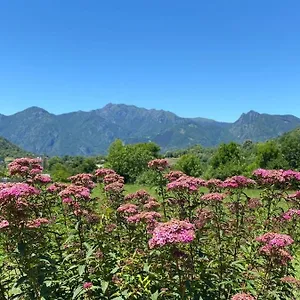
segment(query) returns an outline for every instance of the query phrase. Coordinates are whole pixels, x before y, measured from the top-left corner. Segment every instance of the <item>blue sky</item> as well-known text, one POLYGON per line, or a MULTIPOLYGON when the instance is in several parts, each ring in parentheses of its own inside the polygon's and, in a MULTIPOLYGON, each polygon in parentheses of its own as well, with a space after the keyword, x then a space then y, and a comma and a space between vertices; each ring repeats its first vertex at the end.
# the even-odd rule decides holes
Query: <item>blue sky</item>
POLYGON ((275 114, 293 114, 300 117, 300 1, 283 0, 214 0, 210 1, 144 0, 108 0, 71 0, 2 0, 0 6, 0 113, 11 114, 30 106, 40 106, 55 114, 78 110, 88 110, 100 108, 109 102, 131 104, 143 107, 169 110, 183 117, 201 116, 224 121, 235 121, 241 113, 251 110, 275 114))

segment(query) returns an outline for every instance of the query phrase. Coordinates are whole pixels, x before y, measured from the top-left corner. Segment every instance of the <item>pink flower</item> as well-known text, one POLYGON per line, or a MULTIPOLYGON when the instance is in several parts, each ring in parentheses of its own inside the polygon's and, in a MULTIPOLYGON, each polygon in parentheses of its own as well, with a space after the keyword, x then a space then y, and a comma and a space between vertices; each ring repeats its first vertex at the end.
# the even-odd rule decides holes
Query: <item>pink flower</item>
POLYGON ((112 174, 116 174, 116 172, 114 170, 106 168, 99 168, 101 169, 97 169, 95 172, 95 176, 98 177, 102 178, 107 175, 112 174))
POLYGON ((255 181, 244 176, 232 176, 234 177, 227 178, 223 183, 223 187, 228 188, 243 188, 255 185, 256 182, 255 181))
POLYGON ((124 188, 124 184, 120 182, 115 182, 110 184, 109 184, 105 186, 105 191, 109 193, 116 193, 118 194, 123 192, 124 188))
POLYGON ((159 223, 154 229, 152 238, 149 241, 149 246, 151 249, 157 247, 161 247, 167 244, 184 243, 189 243, 193 241, 195 237, 194 225, 190 223, 185 221, 176 220, 172 220, 165 223, 159 223))
POLYGON ((225 194, 221 193, 208 193, 210 194, 206 194, 201 197, 201 200, 206 201, 215 201, 219 202, 223 200, 226 196, 225 194))
POLYGON ((300 210, 294 209, 289 209, 289 210, 282 214, 282 219, 286 221, 288 221, 292 219, 295 215, 299 217, 300 215, 300 210))
POLYGON ((149 201, 151 197, 150 198, 150 194, 146 191, 142 189, 133 193, 127 194, 125 197, 125 201, 132 200, 138 200, 138 202, 145 203, 149 201))
POLYGON ((165 178, 170 182, 174 181, 178 179, 183 176, 187 176, 186 174, 180 171, 170 171, 169 173, 164 175, 165 178))
POLYGON ((232 296, 231 300, 256 300, 256 298, 249 294, 245 293, 239 293, 237 294, 233 296, 232 296))
POLYGON ((35 174, 34 180, 33 178, 34 182, 38 182, 44 184, 50 183, 52 181, 50 175, 42 174, 37 174, 36 176, 35 174))
POLYGON ((201 186, 205 186, 205 181, 199 178, 197 178, 189 176, 182 176, 176 180, 171 182, 168 184, 167 185, 167 190, 172 191, 178 192, 180 191, 184 191, 192 193, 194 192, 198 192, 199 187, 201 186))
POLYGON ((11 162, 8 166, 9 172, 11 176, 15 175, 20 176, 24 178, 41 173, 43 169, 41 165, 42 160, 38 158, 32 159, 34 158, 18 158, 11 162))
POLYGON ((77 186, 73 184, 72 184, 68 186, 58 194, 63 198, 63 199, 72 197, 81 199, 86 200, 90 200, 90 191, 88 188, 81 186, 77 186))
POLYGON ((266 233, 256 238, 256 241, 263 243, 265 243, 271 246, 281 247, 285 247, 291 245, 294 241, 290 236, 285 234, 281 234, 270 232, 268 233, 266 233))
POLYGON ((169 167, 168 161, 165 159, 153 159, 155 160, 151 160, 148 164, 148 167, 151 169, 161 171, 163 171, 169 167))
POLYGON ((93 189, 95 187, 95 183, 92 181, 93 175, 85 173, 81 173, 83 174, 78 174, 70 177, 68 178, 74 185, 83 186, 89 189, 93 189))
POLYGON ((117 210, 119 213, 131 214, 133 214, 137 213, 138 209, 138 207, 137 206, 133 204, 127 203, 128 204, 124 204, 120 206, 117 210))
POLYGON ((41 226, 43 224, 49 224, 49 220, 45 218, 39 218, 32 220, 28 222, 27 221, 26 227, 31 228, 37 228, 41 226))
POLYGON ((9 222, 7 220, 4 220, 0 221, 0 229, 2 229, 8 227, 9 227, 9 222))
POLYGON ((86 289, 90 289, 93 285, 93 283, 91 282, 86 282, 83 284, 83 288, 86 289))

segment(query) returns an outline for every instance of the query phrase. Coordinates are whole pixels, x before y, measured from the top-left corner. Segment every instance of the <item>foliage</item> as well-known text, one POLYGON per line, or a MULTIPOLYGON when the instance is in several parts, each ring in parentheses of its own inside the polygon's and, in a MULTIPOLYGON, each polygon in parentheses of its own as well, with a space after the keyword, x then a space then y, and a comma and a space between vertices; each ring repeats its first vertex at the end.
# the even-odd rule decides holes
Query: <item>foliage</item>
POLYGON ((114 170, 119 174, 124 177, 126 182, 134 182, 143 172, 147 170, 147 165, 150 160, 158 157, 160 148, 156 144, 152 143, 144 143, 127 145, 123 145, 122 140, 117 140, 113 143, 112 143, 109 149, 107 159, 107 165, 114 170))
POLYGON ((300 192, 289 191, 291 186, 300 187, 300 172, 292 171, 258 169, 252 174, 255 180, 242 176, 233 176, 223 181, 216 179, 205 180, 186 175, 178 171, 170 171, 166 159, 155 159, 147 164, 156 175, 157 199, 143 189, 124 195, 124 178, 111 169, 99 168, 92 174, 79 174, 70 178, 71 184, 50 183, 50 177, 42 174, 41 160, 23 158, 15 161, 9 165, 9 174, 20 182, 0 184, 0 298, 4 300, 13 299, 65 299, 113 300, 132 299, 142 300, 179 299, 245 299, 249 300, 282 299, 299 299, 297 292, 300 283, 295 269, 299 256, 299 244, 300 192), (254 187, 260 191, 260 198, 252 198, 249 188, 254 187), (101 190, 100 194, 93 196, 93 189, 101 190))
POLYGON ((186 154, 181 156, 174 167, 174 168, 183 172, 188 175, 198 177, 200 177, 202 173, 202 169, 203 169, 201 161, 199 157, 194 154, 186 154))

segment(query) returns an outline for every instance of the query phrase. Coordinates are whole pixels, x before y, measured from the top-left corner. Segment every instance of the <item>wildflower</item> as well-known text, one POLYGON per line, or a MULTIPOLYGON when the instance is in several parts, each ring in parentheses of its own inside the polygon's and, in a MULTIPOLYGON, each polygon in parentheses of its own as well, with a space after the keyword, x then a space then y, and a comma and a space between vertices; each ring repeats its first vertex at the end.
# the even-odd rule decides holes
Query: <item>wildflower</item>
POLYGON ((207 209, 198 209, 196 212, 196 218, 193 223, 197 229, 200 229, 204 227, 207 222, 213 218, 213 212, 207 209))
POLYGON ((144 203, 143 207, 148 210, 152 210, 157 208, 161 206, 160 205, 157 201, 152 200, 148 201, 145 205, 144 203))
POLYGON ((254 185, 255 185, 256 182, 255 181, 244 176, 235 176, 228 178, 222 183, 223 187, 228 188, 243 188, 248 187, 254 185))
POLYGON ((95 176, 98 177, 102 178, 107 175, 112 174, 116 174, 116 172, 114 170, 106 168, 99 168, 101 169, 97 169, 95 172, 95 176))
POLYGON ((88 188, 81 186, 77 186, 73 184, 72 184, 68 186, 58 194, 63 198, 63 199, 72 197, 86 200, 90 200, 90 191, 88 188))
POLYGON ((167 184, 167 190, 172 191, 182 191, 193 192, 197 192, 200 186, 204 186, 205 185, 205 181, 199 178, 197 178, 189 176, 183 176, 179 178, 178 179, 167 184))
POLYGON ((272 246, 283 247, 285 247, 291 245, 294 241, 290 236, 285 234, 281 234, 270 232, 268 233, 266 233, 256 238, 256 241, 263 243, 265 243, 272 246))
POLYGON ((169 167, 168 161, 165 159, 153 159, 155 160, 151 160, 148 164, 148 167, 151 169, 161 171, 163 171, 169 167))
POLYGON ((26 227, 31 228, 37 228, 41 226, 43 224, 49 224, 49 220, 45 218, 38 218, 33 220, 32 220, 26 223, 26 227))
POLYGON ((293 216, 297 215, 295 216, 300 216, 300 210, 294 209, 289 209, 289 210, 282 214, 282 219, 285 221, 290 221, 293 217, 293 216))
POLYGON ((300 287, 300 280, 290 276, 286 276, 280 279, 282 281, 280 282, 288 283, 294 285, 298 287, 300 287))
POLYGON ((210 194, 206 194, 201 197, 201 200, 206 201, 214 201, 219 202, 223 200, 226 196, 225 194, 221 193, 208 193, 210 194))
POLYGON ((93 284, 92 282, 85 282, 84 284, 83 282, 83 287, 84 289, 88 289, 92 288, 93 284))
POLYGON ((138 207, 137 206, 133 204, 127 203, 128 204, 124 204, 120 206, 117 210, 119 213, 131 214, 133 214, 137 213, 138 209, 138 207))
POLYGON ((8 227, 9 227, 9 222, 7 220, 4 220, 0 221, 0 229, 2 229, 8 227))
POLYGON ((170 171, 169 173, 164 175, 165 178, 170 182, 174 181, 178 179, 183 176, 187 176, 186 174, 180 171, 170 171))
POLYGON ((72 176, 68 178, 74 185, 83 186, 89 189, 93 189, 95 187, 95 183, 92 181, 93 175, 85 173, 80 173, 82 174, 79 174, 72 176))
POLYGON ((252 210, 262 206, 262 201, 261 203, 260 199, 256 198, 250 198, 247 203, 247 207, 252 210))
POLYGON ((124 189, 124 184, 120 182, 115 182, 110 184, 109 184, 105 186, 105 191, 111 193, 122 193, 124 189))
POLYGON ((116 174, 109 174, 105 176, 104 177, 103 181, 105 184, 109 184, 117 182, 122 183, 124 183, 124 177, 121 176, 115 173, 116 174))
POLYGON ((249 294, 245 293, 239 293, 237 294, 233 296, 232 296, 231 300, 256 300, 256 298, 249 294))
POLYGON ((12 162, 8 165, 9 173, 12 176, 16 175, 24 178, 29 177, 32 175, 41 174, 43 169, 41 165, 42 160, 38 158, 17 158, 12 162))
POLYGON ((165 223, 159 223, 154 229, 152 238, 149 241, 149 246, 151 249, 157 247, 161 247, 167 244, 184 243, 189 243, 193 241, 195 237, 194 225, 186 221, 172 220, 165 223))
POLYGON ((34 176, 33 181, 38 183, 45 184, 50 183, 52 181, 50 175, 44 174, 38 174, 34 176))
POLYGON ((137 200, 142 203, 145 203, 149 201, 151 197, 150 198, 150 194, 146 191, 142 189, 132 193, 131 193, 125 196, 125 201, 132 200, 137 200))

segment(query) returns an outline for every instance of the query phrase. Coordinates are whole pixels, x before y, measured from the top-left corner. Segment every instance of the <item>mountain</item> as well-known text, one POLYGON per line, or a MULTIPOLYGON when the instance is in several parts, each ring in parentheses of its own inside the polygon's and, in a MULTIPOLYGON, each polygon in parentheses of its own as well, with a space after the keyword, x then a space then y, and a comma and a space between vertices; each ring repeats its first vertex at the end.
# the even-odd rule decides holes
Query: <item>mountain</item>
POLYGON ((23 150, 10 142, 4 138, 0 137, 0 156, 1 160, 2 160, 8 157, 14 158, 21 157, 32 156, 32 154, 28 152, 23 150))
POLYGON ((163 151, 173 149, 184 148, 196 144, 200 144, 204 146, 215 146, 223 142, 235 141, 242 142, 248 139, 255 141, 262 141, 279 136, 283 133, 300 126, 300 119, 291 115, 274 115, 262 114, 252 111, 242 115, 235 123, 220 122, 204 118, 182 118, 171 112, 160 110, 140 108, 132 105, 118 104, 107 104, 105 107, 87 112, 80 111, 57 115, 52 114, 39 107, 33 107, 9 116, 0 115, 0 135, 24 149, 34 153, 53 155, 91 155, 105 153, 110 145, 118 137, 126 143, 132 143, 153 141, 160 145, 163 151))

